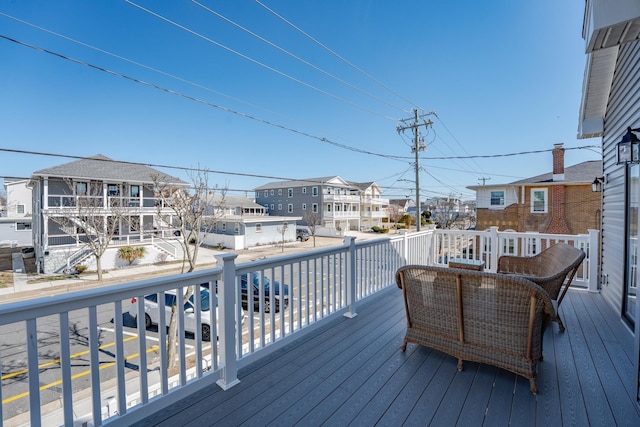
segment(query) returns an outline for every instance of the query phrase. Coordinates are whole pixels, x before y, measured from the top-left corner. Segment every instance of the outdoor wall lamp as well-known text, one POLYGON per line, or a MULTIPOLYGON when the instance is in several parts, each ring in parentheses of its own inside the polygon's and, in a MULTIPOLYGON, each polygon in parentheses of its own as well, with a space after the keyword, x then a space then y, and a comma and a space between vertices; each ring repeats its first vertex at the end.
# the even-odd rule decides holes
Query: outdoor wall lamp
POLYGON ((602 191, 605 180, 604 176, 602 177, 596 177, 594 181, 591 185, 592 192, 600 192, 602 191))
POLYGON ((617 164, 640 163, 640 139, 636 136, 634 132, 640 132, 640 128, 633 129, 629 126, 626 133, 617 145, 617 156, 618 154, 617 164))

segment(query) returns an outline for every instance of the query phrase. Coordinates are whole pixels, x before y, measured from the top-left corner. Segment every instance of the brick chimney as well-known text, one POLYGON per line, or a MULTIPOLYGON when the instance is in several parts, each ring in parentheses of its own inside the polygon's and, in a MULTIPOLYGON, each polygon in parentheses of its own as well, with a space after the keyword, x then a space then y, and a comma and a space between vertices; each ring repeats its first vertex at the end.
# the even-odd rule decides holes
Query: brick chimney
POLYGON ((564 181, 565 177, 564 176, 564 153, 565 151, 562 143, 557 143, 559 144, 554 144, 554 148, 552 152, 553 156, 553 181, 564 181))
MULTIPOLYGON (((556 234, 571 234, 566 220, 565 201, 565 185, 552 185, 550 191, 551 195, 551 199, 548 203, 551 219, 547 227, 546 232, 556 234)), ((564 152, 563 143, 558 144, 554 144, 554 148, 552 152, 553 156, 553 182, 564 181, 564 152)))

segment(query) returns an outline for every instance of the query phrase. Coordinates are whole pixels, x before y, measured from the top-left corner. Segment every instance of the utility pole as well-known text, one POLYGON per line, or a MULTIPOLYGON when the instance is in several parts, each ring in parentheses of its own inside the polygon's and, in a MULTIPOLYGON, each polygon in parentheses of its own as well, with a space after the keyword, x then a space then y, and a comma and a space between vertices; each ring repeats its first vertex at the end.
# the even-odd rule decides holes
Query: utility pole
POLYGON ((410 122, 409 124, 396 126, 398 133, 403 132, 407 129, 412 129, 414 136, 414 145, 411 152, 415 153, 415 174, 416 196, 416 230, 421 231, 421 217, 420 194, 420 174, 419 152, 426 150, 426 145, 424 145, 419 130, 420 126, 429 126, 434 123, 430 120, 420 120, 429 115, 434 114, 432 113, 425 114, 420 116, 417 109, 414 109, 414 115, 413 119, 409 118, 400 120, 404 123, 410 122))
POLYGON ((482 181, 482 185, 484 186, 486 181, 492 179, 489 177, 482 177, 477 179, 480 181, 482 181))

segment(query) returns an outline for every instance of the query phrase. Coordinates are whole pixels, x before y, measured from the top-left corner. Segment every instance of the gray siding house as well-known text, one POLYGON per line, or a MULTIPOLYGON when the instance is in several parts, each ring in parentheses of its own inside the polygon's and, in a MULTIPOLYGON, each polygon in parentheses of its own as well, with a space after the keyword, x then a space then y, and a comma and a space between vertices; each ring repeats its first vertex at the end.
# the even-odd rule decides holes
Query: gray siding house
POLYGON ((331 176, 301 180, 283 181, 269 183, 254 189, 256 202, 266 208, 269 215, 302 217, 302 223, 306 225, 314 218, 318 227, 317 234, 322 235, 342 235, 348 230, 356 230, 367 229, 374 225, 382 225, 382 219, 388 215, 384 207, 388 204, 388 200, 380 198, 380 188, 374 183, 367 183, 361 184, 349 182, 338 176, 331 176))
MULTIPOLYGON (((179 244, 170 242, 175 238, 169 225, 160 223, 158 216, 158 207, 162 200, 154 194, 153 176, 161 176, 164 182, 176 188, 187 189, 188 183, 143 165, 113 161, 101 154, 33 172, 29 184, 32 190, 33 240, 39 271, 46 273, 60 272, 81 262, 91 268, 93 258, 82 243, 88 233, 99 234, 99 230, 88 231, 82 228, 81 221, 71 224, 76 217, 89 215, 93 218, 98 217, 105 225, 117 218, 116 233, 111 244, 115 247, 102 257, 102 268, 119 266, 116 246, 129 245, 146 245, 149 249, 142 262, 153 262, 159 252, 171 257, 179 257, 177 250, 179 244), (67 218, 66 225, 62 218, 67 218)), ((161 208, 165 215, 172 213, 170 208, 161 208)))
POLYGON ((637 150, 632 150, 633 155, 630 161, 619 161, 618 144, 624 136, 640 136, 640 132, 628 133, 629 128, 640 129, 640 2, 633 0, 587 0, 583 28, 587 57, 579 119, 578 137, 583 138, 601 137, 603 168, 601 176, 603 185, 602 200, 602 241, 600 286, 603 297, 619 312, 621 317, 635 334, 635 362, 634 388, 640 398, 640 306, 637 302, 638 264, 638 231, 640 227, 640 161, 637 150))

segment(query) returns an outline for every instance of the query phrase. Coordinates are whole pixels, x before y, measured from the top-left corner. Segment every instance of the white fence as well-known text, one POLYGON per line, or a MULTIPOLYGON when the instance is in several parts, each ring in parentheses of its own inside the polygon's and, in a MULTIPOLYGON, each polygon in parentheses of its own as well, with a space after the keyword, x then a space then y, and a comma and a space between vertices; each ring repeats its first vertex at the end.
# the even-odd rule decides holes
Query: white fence
MULTIPOLYGON (((72 425, 80 420, 95 425, 113 422, 128 424, 136 422, 186 395, 215 382, 225 390, 237 384, 237 370, 280 348, 335 316, 353 317, 366 297, 389 286, 395 286, 394 274, 404 264, 444 264, 451 258, 483 259, 489 271, 495 267, 500 247, 507 253, 538 251, 562 237, 556 236, 467 231, 429 230, 397 237, 358 242, 352 237, 346 237, 344 245, 294 255, 236 264, 234 254, 221 255, 214 269, 9 304, 0 306, 0 328, 5 341, 0 348, 0 362, 3 367, 1 418, 5 424, 72 425), (175 292, 178 308, 185 305, 183 293, 190 285, 197 295, 208 295, 210 306, 217 308, 204 312, 201 298, 193 298, 193 308, 177 311, 177 362, 171 367, 166 344, 170 317, 160 308, 157 326, 145 327, 145 296, 155 295, 162 306, 167 293, 175 292), (199 332, 210 325, 211 341, 204 341, 200 333, 188 334, 190 318, 195 324, 194 330, 199 332), (18 399, 28 399, 28 405, 17 406, 18 399), (28 408, 27 413, 20 413, 23 406, 28 408)), ((589 251, 597 240, 594 236, 566 236, 566 240, 589 251)), ((588 267, 581 278, 589 281, 588 267)))

